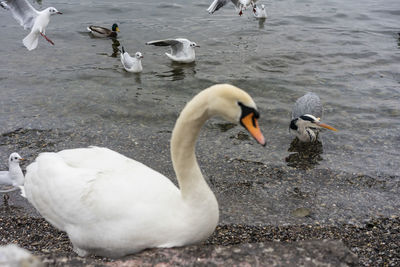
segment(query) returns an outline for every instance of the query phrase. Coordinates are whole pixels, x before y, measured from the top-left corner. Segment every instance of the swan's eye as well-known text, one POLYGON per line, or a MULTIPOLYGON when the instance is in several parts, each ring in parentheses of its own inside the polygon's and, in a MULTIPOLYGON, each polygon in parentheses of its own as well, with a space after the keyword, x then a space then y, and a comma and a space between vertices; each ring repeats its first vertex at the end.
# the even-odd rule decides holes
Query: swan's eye
POLYGON ((13 159, 17 160, 19 158, 16 157, 13 159))

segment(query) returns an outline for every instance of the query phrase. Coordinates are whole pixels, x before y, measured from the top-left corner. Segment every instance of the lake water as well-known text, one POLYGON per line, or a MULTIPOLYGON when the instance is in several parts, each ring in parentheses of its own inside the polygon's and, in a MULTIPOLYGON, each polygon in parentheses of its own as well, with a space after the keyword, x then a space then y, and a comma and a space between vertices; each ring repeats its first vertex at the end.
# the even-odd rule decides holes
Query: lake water
MULTIPOLYGON (((27 33, 6 10, 0 10, 0 104, 1 108, 0 121, 2 134, 19 128, 85 130, 107 134, 108 129, 118 128, 124 137, 132 129, 146 127, 171 130, 177 115, 186 102, 197 92, 215 83, 231 83, 247 91, 254 97, 261 114, 260 124, 268 143, 266 149, 253 146, 255 151, 246 156, 250 159, 277 166, 287 165, 288 149, 293 138, 288 131, 291 108, 297 98, 310 91, 317 93, 322 100, 325 110, 323 121, 337 128, 338 132, 324 131, 322 135, 323 152, 315 167, 374 175, 398 176, 400 153, 400 57, 400 2, 396 0, 375 1, 369 0, 359 2, 343 0, 326 1, 308 0, 263 1, 267 8, 268 18, 265 22, 255 20, 250 9, 240 18, 231 4, 211 15, 205 11, 212 0, 192 1, 179 0, 164 2, 154 0, 140 1, 119 0, 115 1, 68 1, 52 0, 33 4, 37 9, 52 5, 65 14, 52 17, 46 33, 55 43, 54 48, 42 38, 37 49, 30 52, 24 48, 21 41, 27 33), (110 27, 116 21, 121 31, 117 40, 130 54, 140 50, 144 56, 143 62, 144 72, 140 75, 125 73, 118 58, 112 56, 118 43, 109 39, 93 39, 86 31, 87 26, 93 24, 110 27), (183 36, 202 46, 196 50, 197 63, 186 65, 172 64, 164 54, 169 48, 144 45, 146 41, 183 36)), ((235 145, 235 153, 239 153, 240 147, 235 145)))

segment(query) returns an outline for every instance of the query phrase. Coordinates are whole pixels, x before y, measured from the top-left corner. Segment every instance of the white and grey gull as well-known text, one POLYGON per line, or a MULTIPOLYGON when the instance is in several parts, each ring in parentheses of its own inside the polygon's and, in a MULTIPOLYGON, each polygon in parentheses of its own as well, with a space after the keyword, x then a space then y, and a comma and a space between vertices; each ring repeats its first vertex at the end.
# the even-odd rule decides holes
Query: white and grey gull
POLYGON ((20 166, 20 162, 24 160, 18 153, 14 152, 9 156, 8 160, 9 170, 7 171, 0 171, 0 186, 10 186, 13 188, 4 189, 0 189, 0 193, 6 193, 14 191, 19 189, 21 190, 21 194, 24 198, 25 196, 24 189, 23 184, 24 186, 24 176, 22 170, 20 166))
POLYGON ((26 29, 31 29, 31 32, 23 39, 23 43, 28 50, 32 50, 36 48, 38 44, 38 39, 40 35, 46 39, 50 43, 54 46, 54 42, 47 37, 45 33, 48 24, 50 20, 50 16, 54 14, 63 14, 53 7, 49 7, 41 11, 36 10, 27 0, 6 0, 4 1, 0 1, 0 6, 10 11, 15 19, 26 29))
POLYGON ((262 5, 254 5, 254 9, 255 9, 254 13, 254 17, 258 18, 259 19, 266 19, 267 17, 266 9, 264 4, 260 4, 262 5))
POLYGON ((240 17, 243 13, 243 10, 245 10, 250 6, 252 6, 254 14, 256 12, 255 7, 255 2, 256 4, 257 0, 214 0, 207 10, 210 14, 212 14, 216 11, 230 2, 232 2, 237 10, 239 10, 239 13, 240 17))
POLYGON ((175 39, 171 39, 159 40, 151 41, 146 43, 147 45, 164 46, 170 46, 171 50, 171 53, 165 53, 170 59, 176 62, 185 63, 190 63, 195 61, 195 47, 201 47, 194 42, 193 42, 187 39, 182 38, 179 38, 175 39))
POLYGON ((142 72, 143 68, 141 62, 143 56, 140 52, 136 52, 134 57, 131 57, 128 52, 125 51, 123 46, 120 54, 121 60, 121 62, 126 71, 134 73, 138 73, 142 72))

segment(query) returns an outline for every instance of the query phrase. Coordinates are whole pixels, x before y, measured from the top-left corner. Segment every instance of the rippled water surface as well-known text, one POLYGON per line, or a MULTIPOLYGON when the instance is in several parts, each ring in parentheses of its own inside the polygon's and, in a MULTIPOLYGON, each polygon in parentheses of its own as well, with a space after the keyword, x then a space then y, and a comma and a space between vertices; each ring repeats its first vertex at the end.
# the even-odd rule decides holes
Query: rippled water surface
MULTIPOLYGON (((240 18, 231 4, 211 16, 205 11, 212 0, 162 2, 154 0, 140 1, 119 0, 115 1, 68 1, 52 0, 34 4, 38 9, 52 5, 65 14, 53 16, 46 33, 57 44, 53 47, 42 38, 36 50, 29 52, 23 46, 21 41, 27 33, 5 10, 0 10, 0 102, 1 108, 0 121, 3 133, 20 128, 49 129, 85 129, 95 131, 99 129, 120 128, 121 135, 133 128, 148 126, 171 129, 178 113, 186 102, 199 91, 215 83, 231 83, 245 89, 254 97, 261 114, 260 124, 268 141, 266 149, 253 146, 256 153, 247 155, 250 159, 276 165, 290 165, 289 148, 293 138, 288 129, 291 108, 296 99, 309 91, 317 93, 323 102, 325 110, 323 120, 337 128, 339 132, 323 131, 320 151, 314 160, 315 167, 371 174, 399 175, 400 141, 400 42, 398 33, 400 29, 400 2, 396 0, 374 1, 370 0, 357 2, 343 0, 323 1, 311 0, 305 1, 295 0, 265 1, 269 18, 265 21, 256 21, 248 9, 240 18), (145 41, 171 37, 184 37, 196 42, 202 47, 196 50, 197 63, 186 65, 172 64, 164 54, 168 49, 161 47, 146 46, 145 41), (141 75, 129 74, 122 69, 119 58, 112 57, 119 42, 129 52, 141 51, 144 56, 143 63, 144 71, 141 75), (96 24, 110 27, 116 21, 122 30, 117 40, 92 38, 86 31, 87 25, 96 24)), ((227 144, 227 152, 232 148, 227 144)))

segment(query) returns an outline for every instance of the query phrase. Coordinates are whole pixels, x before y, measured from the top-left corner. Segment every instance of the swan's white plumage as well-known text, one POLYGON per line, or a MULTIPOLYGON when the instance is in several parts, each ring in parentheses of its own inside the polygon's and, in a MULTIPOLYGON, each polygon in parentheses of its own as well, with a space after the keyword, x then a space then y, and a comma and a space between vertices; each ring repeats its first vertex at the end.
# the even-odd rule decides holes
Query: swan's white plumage
POLYGON ((43 153, 28 167, 25 182, 25 189, 28 200, 38 209, 42 216, 59 229, 67 232, 76 252, 80 255, 94 254, 112 257, 118 257, 152 247, 169 247, 187 245, 205 240, 214 230, 218 222, 218 204, 214 195, 203 178, 195 157, 195 142, 201 127, 208 118, 214 115, 221 115, 231 121, 238 121, 241 111, 238 102, 256 110, 255 104, 247 93, 231 85, 218 85, 202 91, 187 104, 177 121, 171 138, 171 153, 174 167, 179 184, 180 190, 165 176, 142 164, 107 148, 94 147, 65 150, 57 153, 43 153))

